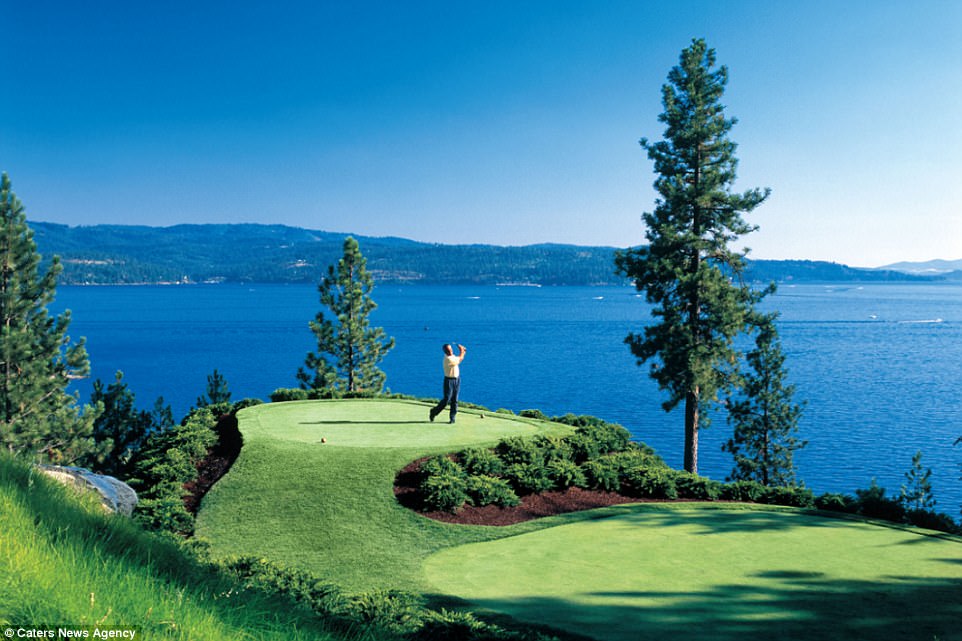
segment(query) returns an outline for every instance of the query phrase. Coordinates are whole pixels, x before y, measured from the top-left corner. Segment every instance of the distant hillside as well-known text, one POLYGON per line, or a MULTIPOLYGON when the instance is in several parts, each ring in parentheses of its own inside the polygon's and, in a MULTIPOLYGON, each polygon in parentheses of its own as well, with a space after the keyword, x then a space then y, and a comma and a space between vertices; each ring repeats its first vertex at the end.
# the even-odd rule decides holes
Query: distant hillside
MULTIPOLYGON (((919 275, 947 275, 953 272, 962 272, 962 259, 957 260, 936 260, 921 262, 901 262, 883 267, 880 269, 890 270, 919 275)), ((958 279, 960 276, 957 275, 952 278, 958 279)))
MULTIPOLYGON (((40 252, 45 256, 59 255, 64 265, 62 284, 119 284, 265 282, 312 283, 340 257, 345 234, 310 230, 279 225, 237 224, 180 225, 169 227, 106 225, 76 227, 40 222, 31 223, 40 252)), ((383 283, 468 284, 531 283, 546 285, 615 285, 629 282, 614 273, 613 256, 616 248, 547 244, 512 247, 488 245, 441 245, 398 238, 356 236, 376 280, 383 283)), ((755 261, 750 264, 748 278, 762 281, 849 280, 905 280, 915 278, 898 272, 856 269, 832 263, 805 261, 755 261)))
POLYGON ((934 280, 935 277, 916 275, 891 270, 854 268, 834 262, 795 260, 759 260, 749 262, 747 275, 750 280, 768 282, 772 281, 781 282, 828 281, 849 281, 872 282, 934 280))

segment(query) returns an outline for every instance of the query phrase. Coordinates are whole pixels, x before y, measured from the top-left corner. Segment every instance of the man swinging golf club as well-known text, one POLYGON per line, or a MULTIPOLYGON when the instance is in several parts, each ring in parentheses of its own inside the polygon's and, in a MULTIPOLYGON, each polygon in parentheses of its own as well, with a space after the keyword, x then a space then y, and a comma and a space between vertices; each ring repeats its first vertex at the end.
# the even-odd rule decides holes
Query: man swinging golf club
POLYGON ((459 354, 455 356, 452 344, 446 344, 441 347, 445 355, 443 361, 444 380, 443 387, 443 397, 438 404, 429 411, 429 418, 432 422, 444 409, 446 405, 450 402, 449 423, 454 424, 457 411, 460 382, 460 374, 459 365, 465 359, 466 349, 463 345, 458 344, 459 354))

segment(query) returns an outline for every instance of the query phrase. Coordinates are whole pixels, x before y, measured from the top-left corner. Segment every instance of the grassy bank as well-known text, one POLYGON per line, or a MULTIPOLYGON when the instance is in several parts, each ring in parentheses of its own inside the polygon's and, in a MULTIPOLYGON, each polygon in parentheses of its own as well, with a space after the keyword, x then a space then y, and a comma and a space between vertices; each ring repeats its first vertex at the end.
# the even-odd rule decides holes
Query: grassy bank
POLYGON ((187 556, 176 543, 145 532, 126 518, 105 515, 94 495, 82 495, 51 480, 4 453, 0 456, 0 627, 100 627, 137 629, 140 638, 227 641, 242 639, 270 641, 329 641, 365 638, 358 635, 346 636, 324 629, 318 619, 280 599, 244 589, 187 556))

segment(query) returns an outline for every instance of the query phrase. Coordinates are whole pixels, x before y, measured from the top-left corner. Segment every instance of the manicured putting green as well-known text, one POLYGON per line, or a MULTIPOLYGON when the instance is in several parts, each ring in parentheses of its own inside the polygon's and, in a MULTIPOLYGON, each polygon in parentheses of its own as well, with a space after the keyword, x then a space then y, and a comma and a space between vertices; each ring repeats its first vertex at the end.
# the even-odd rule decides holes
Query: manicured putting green
POLYGON ((392 400, 355 400, 351 401, 316 401, 292 402, 258 406, 247 410, 243 415, 242 428, 246 439, 268 438, 329 447, 419 448, 449 447, 454 449, 481 443, 493 443, 508 435, 531 436, 544 429, 515 416, 467 410, 459 412, 455 424, 449 424, 447 410, 430 423, 427 404, 392 400))
POLYGON ((426 576, 438 592, 459 596, 472 604, 523 619, 613 641, 669 638, 731 640, 751 638, 808 639, 947 639, 958 633, 962 615, 962 540, 923 535, 917 531, 795 512, 677 505, 628 506, 619 516, 579 522, 494 541, 441 550, 426 560, 426 576))

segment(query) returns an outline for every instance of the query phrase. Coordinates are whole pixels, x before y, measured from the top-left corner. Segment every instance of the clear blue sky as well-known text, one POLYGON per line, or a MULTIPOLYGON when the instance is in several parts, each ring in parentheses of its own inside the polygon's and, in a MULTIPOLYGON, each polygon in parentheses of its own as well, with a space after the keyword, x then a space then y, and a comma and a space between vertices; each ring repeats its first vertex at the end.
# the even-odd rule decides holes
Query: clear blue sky
POLYGON ((27 2, 0 0, 3 98, 0 102, 0 169, 9 173, 31 219, 79 225, 103 223, 167 225, 185 222, 259 222, 450 243, 523 244, 549 242, 625 246, 643 243, 642 213, 653 208, 652 169, 637 139, 662 137, 660 87, 692 37, 705 37, 731 73, 724 104, 740 122, 732 131, 740 159, 738 188, 771 187, 771 199, 749 217, 762 230, 744 239, 756 258, 811 258, 873 267, 898 260, 962 259, 962 0, 867 1, 543 2, 27 2))

